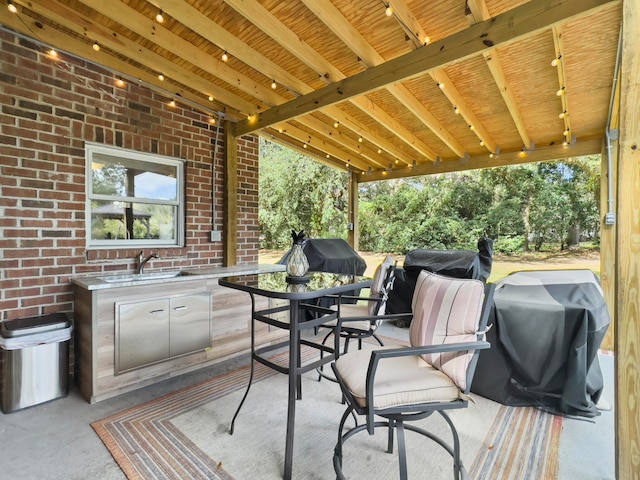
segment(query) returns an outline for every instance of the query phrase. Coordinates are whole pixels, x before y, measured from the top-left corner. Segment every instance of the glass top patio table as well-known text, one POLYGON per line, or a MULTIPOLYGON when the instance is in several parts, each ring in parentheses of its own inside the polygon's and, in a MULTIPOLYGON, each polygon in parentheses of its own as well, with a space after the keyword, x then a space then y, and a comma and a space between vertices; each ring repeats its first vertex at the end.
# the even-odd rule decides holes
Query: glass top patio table
POLYGON ((301 398, 300 378, 302 374, 334 359, 338 351, 337 339, 333 349, 300 338, 300 330, 313 328, 323 323, 337 318, 337 312, 327 308, 317 306, 308 301, 331 295, 347 294, 355 290, 370 287, 372 280, 368 277, 322 272, 307 272, 308 282, 302 283, 287 282, 287 272, 270 272, 257 274, 225 277, 219 279, 219 285, 242 291, 248 292, 252 301, 251 353, 252 357, 250 377, 246 391, 232 420, 230 433, 233 434, 235 420, 249 392, 251 386, 255 361, 288 375, 288 406, 284 469, 283 479, 288 480, 292 479, 293 457, 293 447, 296 398, 301 398), (287 341, 276 345, 269 345, 260 349, 255 349, 255 322, 267 323, 273 327, 288 329, 289 337, 287 341), (300 348, 301 344, 332 354, 312 363, 304 365, 300 364, 300 348), (272 362, 264 355, 276 349, 288 345, 289 351, 288 367, 284 368, 272 362), (254 296, 289 300, 287 305, 256 311, 254 296), (320 313, 320 318, 310 321, 304 321, 300 311, 310 309, 320 313), (288 311, 288 322, 271 318, 271 313, 288 311))

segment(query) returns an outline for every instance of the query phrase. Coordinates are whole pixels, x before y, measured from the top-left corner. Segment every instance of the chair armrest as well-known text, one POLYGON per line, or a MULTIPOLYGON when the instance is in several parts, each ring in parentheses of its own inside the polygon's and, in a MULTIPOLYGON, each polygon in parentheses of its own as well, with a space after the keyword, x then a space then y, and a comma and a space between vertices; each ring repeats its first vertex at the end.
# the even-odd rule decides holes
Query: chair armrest
MULTIPOLYGON (((413 347, 402 347, 398 348, 372 351, 366 377, 366 399, 374 399, 374 382, 379 362, 385 358, 389 358, 418 355, 464 351, 469 351, 487 349, 491 346, 488 342, 479 340, 472 342, 463 342, 448 344, 432 345, 413 347)), ((374 418, 374 410, 370 403, 367 406, 367 429, 370 434, 373 434, 374 418)))

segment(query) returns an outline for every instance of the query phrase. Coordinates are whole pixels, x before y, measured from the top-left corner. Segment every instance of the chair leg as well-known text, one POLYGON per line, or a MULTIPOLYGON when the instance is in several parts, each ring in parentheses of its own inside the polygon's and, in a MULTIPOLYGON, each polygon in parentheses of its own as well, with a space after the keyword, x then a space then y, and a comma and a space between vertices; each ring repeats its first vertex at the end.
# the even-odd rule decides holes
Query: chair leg
POLYGON ((384 344, 382 340, 375 334, 371 335, 374 337, 379 344, 380 346, 384 346, 384 344))
POLYGON ((398 443, 398 450, 399 468, 400 480, 407 480, 408 476, 405 443, 404 426, 402 420, 395 422, 395 429, 397 433, 398 443))
POLYGON ((388 425, 388 440, 387 453, 393 453, 394 447, 394 436, 395 420, 389 420, 388 425))
POLYGON ((454 471, 454 480, 460 480, 462 477, 461 473, 463 468, 460 456, 460 443, 458 434, 456 429, 453 423, 448 415, 443 411, 438 411, 443 417, 448 424, 451 430, 453 438, 453 457, 454 463, 453 467, 454 471))

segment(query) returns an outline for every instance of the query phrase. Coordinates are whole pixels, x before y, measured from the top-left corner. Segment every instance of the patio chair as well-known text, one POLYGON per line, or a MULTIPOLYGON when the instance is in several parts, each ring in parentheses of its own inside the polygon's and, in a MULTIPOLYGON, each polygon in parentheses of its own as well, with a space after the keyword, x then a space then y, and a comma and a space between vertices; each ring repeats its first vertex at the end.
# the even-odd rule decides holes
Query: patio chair
MULTIPOLYGON (((331 364, 347 404, 347 408, 341 419, 333 459, 337 478, 343 479, 343 443, 355 434, 365 430, 373 436, 375 427, 388 427, 387 453, 393 453, 394 432, 397 436, 400 478, 404 480, 408 476, 405 446, 405 429, 430 438, 444 448, 453 458, 454 479, 467 478, 460 456, 460 444, 456 428, 445 411, 467 407, 470 389, 479 351, 490 346, 484 339, 487 321, 492 302, 494 285, 471 279, 455 279, 424 271, 419 275, 412 302, 412 320, 410 330, 410 346, 397 348, 383 347, 372 350, 360 350, 347 353, 331 364), (453 437, 453 446, 420 426, 404 423, 426 418, 437 411, 450 427, 453 437), (347 419, 354 414, 366 416, 366 422, 343 433, 347 419), (386 420, 374 420, 374 415, 386 420)), ((389 318, 399 315, 385 315, 389 318)))
MULTIPOLYGON (((342 295, 334 298, 338 298, 338 304, 330 306, 333 310, 337 310, 337 319, 321 325, 320 328, 329 328, 330 330, 321 342, 324 346, 328 339, 337 332, 339 325, 339 337, 344 339, 344 354, 348 351, 350 340, 358 340, 358 349, 362 349, 362 339, 373 337, 380 346, 384 346, 383 341, 376 335, 376 331, 381 322, 380 316, 385 314, 386 304, 389 293, 394 286, 396 263, 392 256, 386 256, 382 263, 375 270, 370 289, 370 296, 365 297, 349 295, 342 295), (361 303, 345 303, 355 301, 361 303)), ((319 374, 329 379, 335 380, 322 374, 323 370, 319 369, 319 374)))

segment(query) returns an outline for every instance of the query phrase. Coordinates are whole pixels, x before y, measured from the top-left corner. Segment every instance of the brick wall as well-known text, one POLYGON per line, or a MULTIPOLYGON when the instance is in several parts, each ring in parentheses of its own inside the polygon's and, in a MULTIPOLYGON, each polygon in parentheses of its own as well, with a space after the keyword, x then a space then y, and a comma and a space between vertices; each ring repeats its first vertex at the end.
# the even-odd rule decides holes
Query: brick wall
MULTIPOLYGON (((61 55, 58 60, 51 58, 43 48, 5 32, 0 32, 0 223, 0 321, 46 313, 74 311, 70 277, 91 274, 133 271, 140 248, 86 250, 85 244, 85 161, 84 142, 88 141, 180 158, 186 162, 186 247, 154 249, 161 257, 147 265, 147 271, 198 266, 222 265, 222 242, 209 242, 209 233, 212 229, 212 161, 216 139, 216 126, 209 124, 210 116, 184 105, 168 106, 169 98, 135 83, 118 84, 115 75, 94 65, 61 55)), ((258 259, 258 141, 253 135, 238 139, 239 194, 238 205, 238 264, 256 263, 258 259)), ((221 231, 223 223, 223 172, 224 133, 220 127, 215 165, 215 224, 221 231)))

